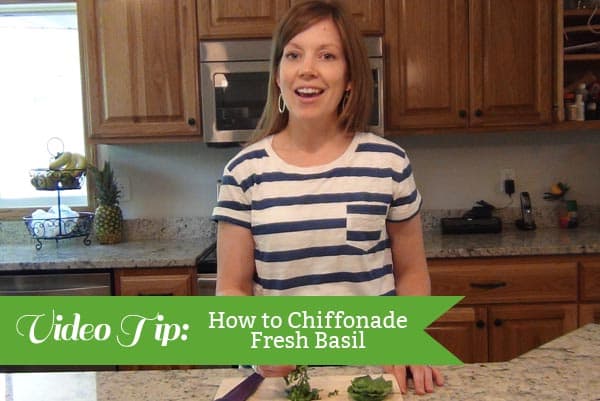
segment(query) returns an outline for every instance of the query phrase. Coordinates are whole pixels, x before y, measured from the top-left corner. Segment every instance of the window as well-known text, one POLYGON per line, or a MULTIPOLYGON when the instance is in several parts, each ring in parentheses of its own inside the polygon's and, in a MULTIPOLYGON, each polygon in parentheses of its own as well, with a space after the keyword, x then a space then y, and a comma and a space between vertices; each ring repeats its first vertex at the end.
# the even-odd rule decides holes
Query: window
MULTIPOLYGON (((45 3, 0 5, 0 52, 2 61, 0 65, 0 133, 2 140, 0 151, 0 209, 13 208, 47 208, 57 203, 56 192, 36 190, 31 183, 30 171, 35 168, 47 168, 52 154, 63 150, 59 141, 48 141, 53 137, 61 138, 65 151, 85 154, 85 140, 82 101, 79 41, 77 26, 76 3, 45 3)), ((87 206, 87 192, 84 184, 81 189, 61 192, 61 203, 70 206, 87 206)))

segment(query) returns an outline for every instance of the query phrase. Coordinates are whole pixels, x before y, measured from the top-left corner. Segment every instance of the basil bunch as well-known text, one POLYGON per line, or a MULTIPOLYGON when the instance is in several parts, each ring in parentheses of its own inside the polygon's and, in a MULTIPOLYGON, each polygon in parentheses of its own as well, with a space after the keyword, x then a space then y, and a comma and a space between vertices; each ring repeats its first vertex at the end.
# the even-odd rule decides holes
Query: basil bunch
POLYGON ((347 390, 352 399, 356 401, 381 401, 391 393, 393 388, 392 381, 386 380, 381 376, 374 380, 370 375, 358 377, 352 380, 351 384, 347 390))
POLYGON ((292 401, 311 401, 320 399, 319 390, 310 386, 308 374, 307 370, 307 366, 297 366, 296 369, 291 372, 284 378, 287 385, 293 384, 288 388, 286 390, 287 398, 292 401))

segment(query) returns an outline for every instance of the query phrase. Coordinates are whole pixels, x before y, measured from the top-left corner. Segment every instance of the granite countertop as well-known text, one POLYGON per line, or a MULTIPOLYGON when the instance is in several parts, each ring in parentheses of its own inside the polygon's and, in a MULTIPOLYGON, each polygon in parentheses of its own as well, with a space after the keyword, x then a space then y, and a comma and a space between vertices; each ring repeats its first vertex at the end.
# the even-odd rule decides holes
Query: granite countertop
MULTIPOLYGON (((417 396, 411 392, 404 396, 404 400, 454 401, 458 400, 489 401, 535 401, 539 400, 552 401, 600 401, 600 325, 590 324, 548 343, 509 362, 469 364, 460 366, 442 367, 447 383, 434 393, 424 396, 417 396)), ((6 399, 13 401, 53 400, 106 401, 166 400, 181 401, 212 401, 222 379, 229 377, 242 377, 250 372, 233 369, 196 369, 191 370, 99 372, 47 373, 17 373, 0 375, 0 394, 6 394, 6 399)), ((358 375, 367 373, 376 374, 382 372, 376 367, 322 367, 310 369, 309 375, 358 375)))
MULTIPOLYGON (((0 271, 76 269, 134 268, 194 266, 196 256, 212 242, 210 238, 201 239, 153 240, 143 240, 126 242, 114 245, 101 245, 94 243, 89 246, 82 245, 80 238, 56 243, 47 240, 40 251, 36 251, 33 244, 20 244, 0 245, 0 271)), ((533 231, 506 230, 499 234, 443 235, 436 231, 426 231, 424 235, 426 253, 429 258, 508 256, 579 254, 600 253, 600 228, 588 227, 575 229, 540 229, 533 231)))

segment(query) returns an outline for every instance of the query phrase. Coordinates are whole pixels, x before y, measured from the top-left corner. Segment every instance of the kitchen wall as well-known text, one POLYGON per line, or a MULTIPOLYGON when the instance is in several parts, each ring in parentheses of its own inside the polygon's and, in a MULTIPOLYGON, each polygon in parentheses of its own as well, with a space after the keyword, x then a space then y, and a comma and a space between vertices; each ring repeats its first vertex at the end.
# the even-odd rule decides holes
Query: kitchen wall
MULTIPOLYGON (((516 191, 513 207, 518 205, 518 191, 531 192, 533 207, 548 206, 548 202, 541 198, 555 180, 565 182, 571 186, 569 197, 577 200, 580 205, 600 205, 600 132, 583 132, 556 132, 448 134, 404 136, 393 139, 407 150, 412 161, 416 178, 424 198, 424 209, 470 209, 477 200, 483 199, 499 207, 508 204, 509 198, 500 192, 500 169, 514 169, 516 176, 516 191)), ((216 182, 227 162, 240 148, 209 148, 201 143, 185 144, 101 145, 99 154, 101 159, 109 158, 118 176, 127 177, 130 184, 130 200, 121 202, 125 219, 194 216, 209 216, 216 200, 216 182)))

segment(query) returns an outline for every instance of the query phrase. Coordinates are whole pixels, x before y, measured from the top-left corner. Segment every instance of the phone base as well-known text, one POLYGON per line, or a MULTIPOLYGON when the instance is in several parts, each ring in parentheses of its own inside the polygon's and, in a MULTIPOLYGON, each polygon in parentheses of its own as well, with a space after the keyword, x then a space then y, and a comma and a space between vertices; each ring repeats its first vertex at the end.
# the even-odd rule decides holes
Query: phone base
POLYGON ((515 223, 518 229, 523 230, 535 230, 536 228, 536 224, 533 222, 529 223, 525 223, 523 219, 519 219, 515 221, 515 223))

